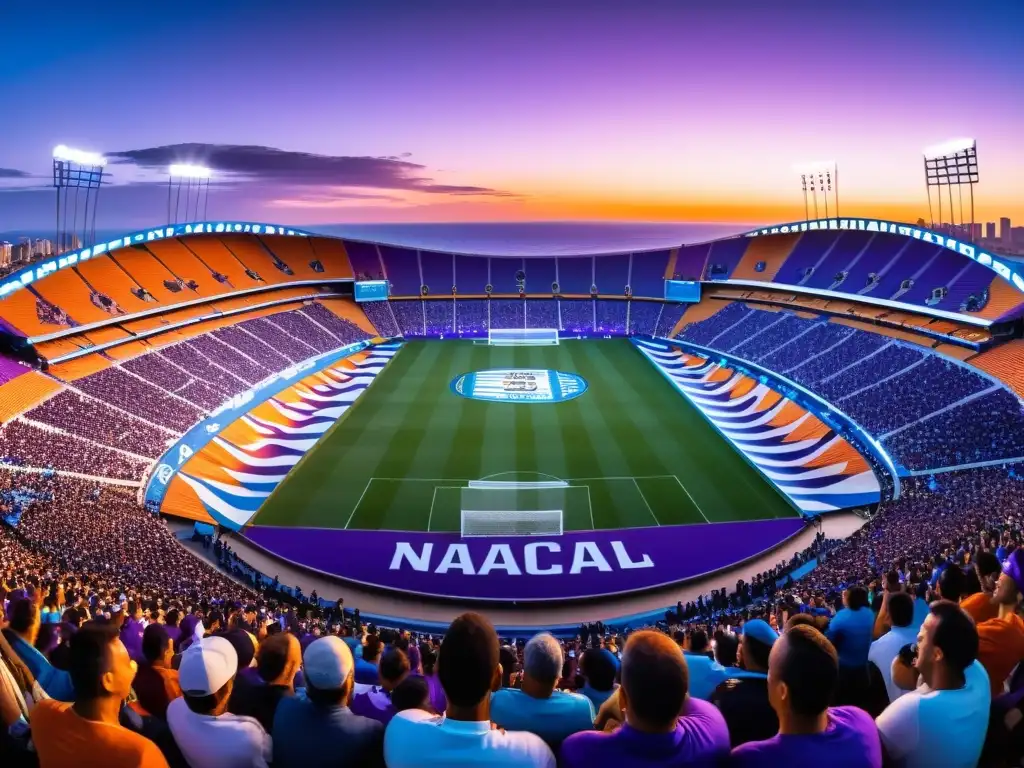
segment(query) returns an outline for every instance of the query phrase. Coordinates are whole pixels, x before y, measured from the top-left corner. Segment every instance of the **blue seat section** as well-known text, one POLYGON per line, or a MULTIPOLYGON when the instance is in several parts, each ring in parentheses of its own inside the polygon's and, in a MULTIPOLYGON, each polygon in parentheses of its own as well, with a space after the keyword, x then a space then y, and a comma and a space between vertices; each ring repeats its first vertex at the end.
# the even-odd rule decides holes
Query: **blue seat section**
POLYGON ((580 294, 589 295, 593 279, 594 261, 593 257, 563 257, 557 259, 558 280, 561 294, 580 294))
POLYGON ((447 254, 427 252, 420 252, 420 264, 422 268, 424 284, 428 286, 432 296, 445 295, 451 295, 451 289, 454 284, 453 256, 447 254))
POLYGON ((384 277, 376 245, 361 242, 345 241, 346 250, 353 268, 356 279, 383 279, 384 277))
POLYGON ((656 328, 655 335, 659 337, 666 338, 670 336, 676 325, 690 305, 679 303, 663 303, 660 315, 656 328))
POLYGON ((939 303, 935 305, 938 309, 957 312, 966 310, 966 303, 972 295, 980 301, 984 294, 991 284, 994 278, 992 271, 986 267, 974 262, 967 262, 966 266, 961 267, 951 281, 947 283, 948 293, 939 303))
POLYGON ((916 279, 914 286, 900 297, 899 301, 930 306, 929 300, 935 290, 946 286, 956 275, 966 260, 961 256, 944 248, 932 252, 936 254, 926 272, 916 279))
MULTIPOLYGON (((559 301, 560 307, 560 316, 563 330, 568 333, 592 333, 594 328, 595 301, 590 299, 562 299, 559 301)), ((528 315, 530 310, 528 307, 528 315)))
POLYGON ((420 292, 420 272, 416 250, 381 245, 379 249, 391 287, 391 296, 417 296, 420 292))
POLYGON ((524 271, 524 259, 517 257, 489 257, 491 282, 495 293, 504 294, 519 293, 515 277, 517 272, 524 271))
POLYGON ((527 327, 543 329, 559 329, 559 314, 558 301, 554 299, 526 299, 524 309, 527 327))
POLYGON ((881 380, 901 371, 922 358, 925 353, 923 349, 891 343, 885 348, 868 358, 863 359, 852 365, 837 365, 833 373, 817 386, 817 390, 825 399, 834 402, 875 380, 881 380))
POLYGON ((672 279, 685 280, 700 280, 703 275, 705 266, 711 247, 710 243, 697 244, 699 245, 685 246, 679 249, 672 279))
POLYGON ((665 298, 664 281, 670 252, 666 250, 633 254, 631 267, 630 284, 634 296, 657 298, 665 298))
POLYGON ((888 267, 877 286, 863 294, 875 298, 888 299, 898 292, 903 281, 911 277, 925 265, 937 251, 939 247, 933 244, 920 241, 911 241, 898 255, 896 259, 888 263, 888 267))
POLYGON ((634 300, 629 302, 629 333, 635 335, 644 335, 651 336, 655 335, 657 321, 660 313, 661 303, 652 301, 640 301, 634 300))
POLYGON ((749 243, 749 239, 740 237, 727 240, 718 241, 711 244, 705 275, 705 279, 723 280, 728 279, 742 258, 749 243))
POLYGON ((630 258, 628 254, 597 257, 595 261, 596 273, 596 284, 600 293, 607 295, 625 295, 625 289, 629 281, 629 272, 630 258))
POLYGON ((596 307, 596 332, 620 334, 625 333, 626 329, 627 310, 630 302, 623 300, 598 300, 596 307))
POLYGON ((690 324, 680 333, 679 337, 700 345, 710 346, 710 342, 742 319, 749 313, 753 311, 744 304, 739 302, 735 302, 727 305, 708 318, 699 322, 690 324))
POLYGON ((488 283, 488 259, 483 257, 456 255, 455 260, 455 281, 460 294, 484 294, 485 287, 488 283))
POLYGON ((828 249, 836 240, 839 233, 831 231, 809 231, 802 234, 776 275, 774 282, 780 283, 799 284, 805 275, 805 270, 814 266, 828 249))
POLYGON ((799 318, 787 312, 777 312, 771 323, 764 328, 760 334, 749 336, 731 349, 731 353, 741 358, 756 362, 758 357, 768 350, 774 349, 803 329, 799 318))
POLYGON ((826 323, 822 332, 816 338, 818 345, 818 351, 827 353, 809 357, 803 364, 789 370, 788 377, 809 388, 814 389, 823 381, 845 367, 854 364, 885 346, 891 340, 887 337, 853 329, 826 323))
POLYGON ((425 313, 427 335, 432 336, 448 335, 453 333, 454 309, 454 301, 449 298, 424 301, 423 305, 425 313))
POLYGON ((490 299, 490 327, 496 329, 504 329, 525 328, 525 301, 520 299, 490 299))
POLYGON ((423 302, 419 300, 403 300, 399 301, 391 301, 390 304, 403 336, 422 336, 424 332, 424 317, 423 302))
POLYGON ((889 263, 893 260, 900 251, 909 242, 906 238, 888 234, 876 233, 868 247, 856 262, 848 266, 848 273, 845 279, 835 290, 852 294, 856 294, 867 286, 871 274, 877 274, 889 263))
POLYGON ((833 244, 823 251, 811 276, 804 281, 802 285, 828 289, 836 280, 837 274, 847 270, 849 266, 872 240, 873 233, 858 231, 848 231, 840 233, 833 240, 833 244))
POLYGON ((469 335, 486 335, 488 330, 488 301, 481 299, 460 300, 456 301, 455 309, 456 329, 457 333, 469 335))
POLYGON ((730 351, 750 338, 769 328, 773 323, 779 320, 779 314, 775 312, 752 310, 748 309, 743 318, 731 327, 725 330, 711 342, 715 348, 724 351, 730 351))
POLYGON ((546 294, 551 293, 552 285, 556 280, 556 262, 554 258, 526 258, 524 271, 526 275, 525 287, 528 293, 546 294))

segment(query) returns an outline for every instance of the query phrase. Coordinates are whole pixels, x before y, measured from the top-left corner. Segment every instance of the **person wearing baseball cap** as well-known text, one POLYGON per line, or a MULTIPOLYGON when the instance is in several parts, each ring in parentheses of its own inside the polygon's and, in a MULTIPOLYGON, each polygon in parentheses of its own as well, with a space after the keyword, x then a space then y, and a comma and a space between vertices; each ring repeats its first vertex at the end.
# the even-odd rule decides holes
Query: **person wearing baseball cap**
POLYGON ((260 768, 267 765, 272 755, 270 737, 256 719, 227 713, 227 708, 238 666, 238 654, 231 642, 220 636, 206 636, 191 645, 182 655, 179 670, 179 684, 184 696, 171 702, 167 709, 167 722, 176 743, 191 768, 260 768))
POLYGON ((1018 613, 1024 603, 1024 549, 1018 549, 1011 553, 1002 566, 1002 572, 998 578, 992 600, 998 607, 998 615, 994 618, 978 623, 977 630, 979 638, 978 659, 988 672, 993 697, 1003 694, 1004 684, 1014 669, 1024 658, 1024 621, 1018 613))
POLYGON ((303 654, 303 670, 306 684, 305 697, 284 698, 278 704, 273 727, 273 760, 275 768, 333 766, 384 766, 383 748, 384 728, 383 723, 353 713, 350 708, 354 684, 355 662, 349 646, 337 635, 329 635, 315 640, 307 646, 303 654))
POLYGON ((718 685, 711 697, 711 701, 721 712, 727 723, 733 748, 749 741, 761 741, 773 737, 778 731, 778 719, 769 701, 767 679, 770 652, 779 635, 765 620, 755 619, 743 623, 738 656, 739 668, 727 668, 727 678, 718 685))

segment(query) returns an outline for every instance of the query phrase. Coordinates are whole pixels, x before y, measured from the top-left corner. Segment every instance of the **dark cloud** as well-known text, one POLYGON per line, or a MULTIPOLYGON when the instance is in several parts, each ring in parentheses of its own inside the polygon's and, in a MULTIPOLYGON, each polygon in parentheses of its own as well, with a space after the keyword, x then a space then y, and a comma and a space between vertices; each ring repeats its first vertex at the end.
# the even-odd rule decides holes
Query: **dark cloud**
POLYGON ((410 153, 387 156, 340 156, 290 151, 265 146, 197 143, 186 143, 156 147, 110 152, 106 156, 115 162, 133 164, 144 169, 162 171, 175 162, 202 164, 227 177, 249 181, 304 187, 314 186, 375 188, 391 190, 402 190, 444 195, 515 196, 511 193, 486 187, 437 184, 428 176, 426 167, 408 160, 410 153))
POLYGON ((29 178, 30 174, 19 170, 0 167, 0 179, 22 179, 29 178))

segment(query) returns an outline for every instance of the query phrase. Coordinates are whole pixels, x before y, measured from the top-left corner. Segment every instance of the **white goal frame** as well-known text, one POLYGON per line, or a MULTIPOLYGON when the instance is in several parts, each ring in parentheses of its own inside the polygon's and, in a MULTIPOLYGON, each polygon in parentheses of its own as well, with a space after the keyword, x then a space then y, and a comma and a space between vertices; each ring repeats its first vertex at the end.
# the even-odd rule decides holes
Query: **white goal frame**
POLYGON ((520 328, 508 329, 498 329, 490 328, 488 332, 488 344, 495 346, 526 346, 559 345, 559 329, 520 328))
POLYGON ((463 538, 513 536, 559 536, 563 535, 564 517, 563 510, 460 510, 460 533, 463 538), (525 524, 535 523, 540 521, 557 523, 557 529, 554 525, 545 530, 543 526, 537 526, 535 530, 516 530, 516 524, 525 524), (480 530, 467 531, 467 518, 473 522, 484 524, 480 530), (493 523, 493 529, 488 530, 488 523, 493 523))

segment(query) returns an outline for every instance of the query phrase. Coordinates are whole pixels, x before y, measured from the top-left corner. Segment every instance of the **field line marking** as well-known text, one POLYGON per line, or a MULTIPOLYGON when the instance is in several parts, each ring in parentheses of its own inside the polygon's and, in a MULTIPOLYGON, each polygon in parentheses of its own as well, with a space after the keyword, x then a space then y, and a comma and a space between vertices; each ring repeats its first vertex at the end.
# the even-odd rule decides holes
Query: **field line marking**
POLYGON ((647 501, 638 483, 636 478, 633 478, 633 482, 644 503, 655 522, 659 526, 661 525, 660 522, 654 513, 653 510, 647 501))
POLYGON ((702 509, 696 502, 686 487, 676 475, 673 475, 676 481, 686 494, 692 503, 707 523, 711 522, 702 509))
POLYGON ((436 499, 436 494, 438 489, 436 485, 433 490, 432 498, 429 512, 428 517, 428 522, 427 531, 429 534, 431 527, 432 517, 434 506, 436 499))
POLYGON ((574 478, 564 478, 565 482, 588 481, 632 481, 636 479, 655 479, 672 478, 676 476, 672 475, 651 475, 649 476, 606 476, 596 477, 574 478))
POLYGON ((375 478, 371 477, 368 481, 355 505, 352 509, 348 519, 343 529, 347 529, 353 518, 355 513, 362 501, 367 491, 375 478))
POLYGON ((592 501, 590 492, 589 485, 584 485, 587 491, 588 505, 590 513, 590 517, 592 526, 592 530, 596 530, 596 526, 593 513, 592 501))

